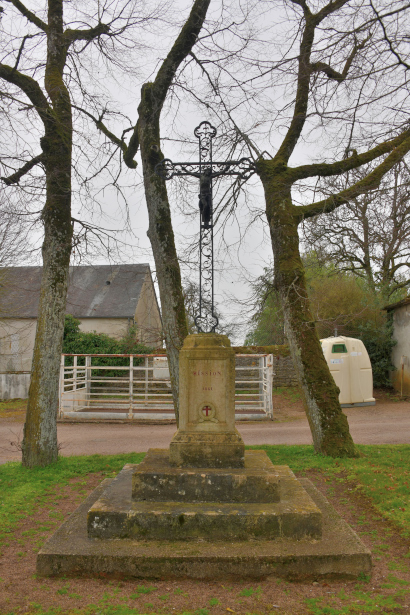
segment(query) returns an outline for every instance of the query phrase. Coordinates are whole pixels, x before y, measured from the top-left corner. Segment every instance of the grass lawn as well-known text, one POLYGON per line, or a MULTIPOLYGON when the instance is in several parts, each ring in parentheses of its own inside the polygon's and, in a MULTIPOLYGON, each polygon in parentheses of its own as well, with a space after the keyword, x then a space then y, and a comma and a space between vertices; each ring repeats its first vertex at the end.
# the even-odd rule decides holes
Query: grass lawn
POLYGON ((24 420, 26 412, 27 406, 27 399, 12 399, 14 400, 0 401, 0 419, 9 419, 13 420, 17 419, 20 420, 24 420))
POLYGON ((18 463, 8 463, 0 466, 0 552, 0 614, 75 615, 134 615, 143 613, 213 615, 232 613, 327 615, 374 613, 410 613, 410 516, 409 495, 410 445, 358 446, 363 457, 353 460, 335 460, 315 455, 311 446, 258 446, 266 451, 274 464, 289 465, 298 476, 306 476, 314 482, 372 550, 374 566, 372 578, 363 577, 353 581, 327 581, 290 583, 279 579, 269 579, 256 583, 239 579, 229 582, 122 580, 72 578, 66 579, 35 578, 35 554, 43 543, 91 490, 105 477, 115 475, 125 463, 139 463, 144 454, 61 458, 56 464, 43 469, 27 470, 18 463))

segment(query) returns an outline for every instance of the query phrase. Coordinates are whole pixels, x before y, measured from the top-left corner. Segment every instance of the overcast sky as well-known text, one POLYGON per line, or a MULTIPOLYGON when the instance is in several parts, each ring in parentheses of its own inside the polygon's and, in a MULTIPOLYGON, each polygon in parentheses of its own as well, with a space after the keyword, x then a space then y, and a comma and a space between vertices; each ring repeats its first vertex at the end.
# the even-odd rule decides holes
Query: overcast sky
MULTIPOLYGON (((211 22, 219 17, 222 6, 230 22, 234 21, 246 39, 250 23, 254 29, 242 65, 242 71, 250 70, 251 95, 245 104, 238 104, 241 89, 227 89, 233 96, 226 98, 241 129, 255 137, 259 149, 274 155, 293 110, 295 63, 298 53, 300 9, 292 2, 264 2, 256 0, 212 0, 207 19, 211 22), (278 62, 278 71, 269 73, 275 58, 278 62), (283 54, 288 54, 286 65, 282 65, 283 54), (246 10, 251 10, 251 17, 244 17, 246 10)), ((235 341, 243 339, 249 314, 245 306, 251 291, 249 282, 257 277, 272 260, 272 250, 264 216, 264 200, 259 179, 255 177, 248 182, 247 203, 243 200, 228 219, 217 221, 215 229, 215 296, 217 307, 224 318, 243 326, 242 331, 235 341)), ((408 89, 384 84, 379 108, 356 104, 361 76, 359 66, 357 84, 353 78, 347 89, 329 85, 323 105, 330 121, 322 123, 320 94, 315 100, 304 129, 303 136, 290 161, 292 165, 315 161, 319 152, 324 159, 334 160, 344 155, 349 124, 343 123, 345 115, 355 109, 358 143, 385 129, 384 116, 397 105, 399 118, 408 89)), ((100 100, 110 100, 110 108, 131 118, 105 118, 108 127, 117 134, 136 123, 141 84, 151 79, 169 50, 192 5, 188 0, 160 0, 163 4, 157 21, 145 32, 138 33, 138 43, 142 47, 131 61, 134 75, 110 74, 96 51, 90 60, 93 67, 89 74, 92 87, 100 87, 100 100)), ((118 237, 124 244, 120 254, 111 253, 111 262, 148 262, 156 275, 147 233, 148 221, 141 178, 141 162, 136 170, 124 169, 118 179, 120 191, 108 186, 109 174, 97 174, 89 185, 95 200, 94 207, 88 209, 82 196, 84 188, 74 171, 73 217, 105 227, 109 232, 120 230, 118 237)), ((175 90, 172 106, 163 110, 161 131, 163 155, 175 161, 197 160, 198 152, 193 130, 203 120, 214 120, 201 99, 202 74, 198 69, 195 96, 187 100, 183 89, 175 90)), ((199 223, 197 179, 182 178, 169 181, 168 186, 174 229, 183 278, 198 282, 198 242, 199 223)), ((26 19, 17 17, 8 6, 1 20, 5 27, 14 18, 13 30, 22 38, 27 28, 26 19)), ((65 3, 66 11, 92 9, 100 5, 92 1, 72 0, 65 3)), ((21 138, 38 156, 39 140, 28 128, 21 138)), ((96 248, 86 262, 100 264, 110 262, 105 250, 96 248)), ((217 135, 214 141, 214 160, 226 160, 227 150, 217 135)), ((221 198, 228 184, 215 185, 216 217, 223 204, 221 198)), ((294 203, 311 200, 313 187, 305 186, 294 203)), ((117 153, 106 168, 114 176, 121 156, 117 153)), ((37 0, 27 0, 28 7, 37 12, 39 4, 37 0)), ((341 46, 338 69, 345 63, 345 50, 341 46)), ((234 35, 227 45, 241 44, 241 36, 234 35)), ((98 150, 104 151, 104 138, 100 134, 98 150)), ((78 147, 73 149, 75 165, 81 151, 78 147)), ((147 9, 152 10, 158 5, 150 0, 146 2, 147 9)), ((92 176, 95 169, 91 165, 83 175, 92 176)), ((75 117, 75 130, 81 131, 81 122, 75 117)), ((4 43, 4 58, 12 57, 4 43)), ((16 38, 14 56, 18 51, 20 39, 16 38)), ((385 7, 383 0, 374 0, 379 7, 385 7)), ((80 262, 77 249, 72 262, 80 262)), ((354 20, 356 7, 352 1, 351 9, 354 20)), ((188 82, 194 68, 188 67, 188 82)), ((332 28, 322 36, 333 36, 332 28)), ((377 92, 378 82, 369 86, 377 92)), ((36 43, 28 39, 25 48, 36 43)), ((346 49, 354 43, 347 38, 346 49)), ((359 146, 353 140, 348 147, 359 146)), ((33 47, 35 54, 42 51, 33 47)))

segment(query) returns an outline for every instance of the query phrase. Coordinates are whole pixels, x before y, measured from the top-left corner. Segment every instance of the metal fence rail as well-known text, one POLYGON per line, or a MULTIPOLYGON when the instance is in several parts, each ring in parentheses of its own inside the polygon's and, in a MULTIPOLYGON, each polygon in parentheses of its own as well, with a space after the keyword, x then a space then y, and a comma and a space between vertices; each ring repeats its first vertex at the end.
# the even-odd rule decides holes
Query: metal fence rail
MULTIPOLYGON (((59 418, 123 419, 157 419, 174 418, 174 409, 167 360, 163 355, 62 354, 61 358, 59 418)), ((266 354, 236 355, 235 409, 236 419, 273 417, 272 401, 273 356, 266 354)))

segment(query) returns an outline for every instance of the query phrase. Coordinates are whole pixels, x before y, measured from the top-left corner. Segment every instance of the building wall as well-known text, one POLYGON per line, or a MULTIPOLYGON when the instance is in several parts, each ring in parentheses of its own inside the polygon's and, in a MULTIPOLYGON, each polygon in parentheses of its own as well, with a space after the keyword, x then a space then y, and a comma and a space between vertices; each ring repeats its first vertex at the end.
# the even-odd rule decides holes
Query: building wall
POLYGON ((0 400, 19 399, 24 399, 28 398, 30 379, 30 373, 25 373, 21 372, 19 373, 0 373, 0 400))
POLYGON ((146 345, 156 348, 162 347, 162 325, 161 318, 157 303, 152 279, 150 273, 147 273, 140 295, 140 298, 137 305, 134 318, 135 322, 138 327, 138 334, 140 341, 146 345))
POLYGON ((402 391, 404 395, 410 395, 410 305, 405 305, 398 308, 393 311, 393 339, 397 342, 392 351, 392 363, 397 369, 391 373, 393 387, 398 391, 402 391), (402 369, 401 360, 402 356, 405 356, 403 368, 402 369))
POLYGON ((2 319, 0 322, 0 372, 30 372, 37 323, 36 319, 2 319))

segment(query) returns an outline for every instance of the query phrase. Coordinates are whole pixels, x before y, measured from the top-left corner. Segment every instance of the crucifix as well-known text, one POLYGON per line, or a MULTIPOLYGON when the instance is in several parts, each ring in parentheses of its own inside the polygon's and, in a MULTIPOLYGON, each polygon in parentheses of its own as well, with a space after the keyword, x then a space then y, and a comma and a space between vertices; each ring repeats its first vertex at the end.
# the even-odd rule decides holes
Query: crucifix
POLYGON ((212 141, 218 131, 208 121, 203 121, 195 128, 194 133, 199 141, 199 162, 173 162, 169 159, 162 160, 155 168, 156 173, 167 181, 176 176, 192 176, 199 179, 200 238, 199 245, 200 258, 199 263, 199 311, 195 318, 195 324, 199 333, 213 333, 219 323, 214 308, 214 277, 213 254, 213 214, 212 183, 214 178, 222 176, 237 176, 246 181, 255 171, 252 159, 242 158, 237 161, 214 162, 212 158, 212 141))

